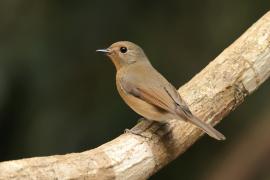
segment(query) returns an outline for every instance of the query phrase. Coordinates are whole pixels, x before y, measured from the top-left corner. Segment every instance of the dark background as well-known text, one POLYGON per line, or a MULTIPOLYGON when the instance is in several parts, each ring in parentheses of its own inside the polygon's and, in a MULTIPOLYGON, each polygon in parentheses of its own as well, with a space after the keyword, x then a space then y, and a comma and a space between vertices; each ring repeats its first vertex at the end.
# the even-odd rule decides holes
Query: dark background
MULTIPOLYGON (((117 93, 115 85, 115 69, 109 59, 95 52, 96 49, 106 47, 115 41, 124 40, 132 41, 142 46, 154 66, 178 88, 185 83, 203 68, 225 48, 229 45, 266 12, 270 9, 270 4, 269 0, 256 1, 252 0, 238 0, 216 1, 212 0, 198 1, 145 1, 141 0, 133 1, 95 1, 83 0, 79 1, 57 0, 0 0, 0 157, 0 161, 37 156, 43 156, 82 151, 96 147, 118 136, 126 128, 132 127, 140 117, 127 107, 117 93)), ((151 179, 211 179, 213 173, 218 172, 229 174, 228 168, 224 162, 230 157, 240 144, 247 143, 247 148, 241 151, 239 158, 239 173, 242 166, 241 154, 253 154, 255 161, 251 161, 253 172, 247 179, 266 179, 270 177, 269 169, 270 153, 270 148, 262 147, 264 154, 256 148, 258 144, 267 144, 268 141, 261 142, 257 132, 262 130, 258 127, 254 129, 261 122, 266 122, 262 127, 269 127, 266 131, 270 131, 269 111, 270 102, 269 98, 270 86, 268 81, 263 85, 238 108, 216 127, 227 136, 227 141, 219 142, 205 136, 184 154, 172 163, 155 175, 151 179), (257 145, 249 144, 246 134, 256 139, 257 145)), ((265 136, 270 138, 269 133, 265 136)))

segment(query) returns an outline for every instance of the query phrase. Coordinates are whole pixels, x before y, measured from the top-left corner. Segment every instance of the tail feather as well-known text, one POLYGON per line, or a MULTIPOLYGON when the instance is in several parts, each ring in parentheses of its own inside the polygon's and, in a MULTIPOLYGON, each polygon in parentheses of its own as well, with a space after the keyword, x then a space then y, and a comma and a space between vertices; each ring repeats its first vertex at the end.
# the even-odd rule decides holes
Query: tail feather
POLYGON ((202 121, 194 116, 189 110, 189 113, 184 111, 184 113, 181 112, 177 111, 177 113, 181 118, 183 115, 183 113, 187 117, 188 121, 195 125, 204 131, 210 136, 218 140, 225 140, 226 138, 225 136, 209 124, 205 123, 207 122, 202 121))
POLYGON ((207 133, 210 136, 218 140, 225 140, 226 138, 225 136, 213 127, 210 125, 204 122, 193 116, 194 117, 189 118, 189 121, 193 124, 197 126, 207 133))

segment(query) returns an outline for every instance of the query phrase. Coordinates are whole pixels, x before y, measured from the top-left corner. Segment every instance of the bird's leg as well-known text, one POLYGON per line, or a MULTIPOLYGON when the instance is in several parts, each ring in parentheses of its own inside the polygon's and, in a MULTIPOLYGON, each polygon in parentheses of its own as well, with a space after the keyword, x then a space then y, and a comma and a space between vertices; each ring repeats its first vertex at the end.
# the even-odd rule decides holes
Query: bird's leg
POLYGON ((149 121, 149 120, 143 117, 142 117, 138 119, 137 122, 138 123, 145 121, 149 121))
POLYGON ((144 132, 142 131, 136 131, 133 129, 125 129, 124 133, 129 133, 139 136, 146 138, 150 138, 146 136, 141 134, 141 132, 144 132))
POLYGON ((142 133, 151 127, 154 123, 154 121, 149 120, 145 118, 141 118, 138 120, 138 124, 134 127, 131 129, 125 129, 125 133, 130 133, 140 136, 147 138, 149 138, 149 137, 142 135, 142 133), (141 122, 145 122, 146 123, 141 123, 141 122))
POLYGON ((131 129, 127 129, 126 128, 125 133, 129 133, 140 136, 146 138, 150 139, 153 137, 151 136, 146 136, 145 133, 144 132, 147 130, 148 130, 154 134, 158 135, 160 137, 166 136, 171 130, 171 128, 168 122, 159 122, 150 120, 143 118, 141 118, 137 121, 139 122, 136 126, 131 129), (139 123, 143 121, 144 123, 139 123))

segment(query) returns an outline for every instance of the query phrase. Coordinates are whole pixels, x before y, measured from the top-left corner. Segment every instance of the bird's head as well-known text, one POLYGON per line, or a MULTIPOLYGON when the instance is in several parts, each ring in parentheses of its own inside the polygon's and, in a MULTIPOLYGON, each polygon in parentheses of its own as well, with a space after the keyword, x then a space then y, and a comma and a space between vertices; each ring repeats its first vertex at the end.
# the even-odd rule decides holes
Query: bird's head
POLYGON ((100 49, 96 51, 98 52, 102 52, 106 54, 113 62, 116 67, 117 71, 118 70, 123 67, 139 62, 145 61, 149 61, 148 60, 142 49, 137 45, 131 42, 127 41, 118 41, 120 42, 113 43, 109 48, 105 49, 100 49))

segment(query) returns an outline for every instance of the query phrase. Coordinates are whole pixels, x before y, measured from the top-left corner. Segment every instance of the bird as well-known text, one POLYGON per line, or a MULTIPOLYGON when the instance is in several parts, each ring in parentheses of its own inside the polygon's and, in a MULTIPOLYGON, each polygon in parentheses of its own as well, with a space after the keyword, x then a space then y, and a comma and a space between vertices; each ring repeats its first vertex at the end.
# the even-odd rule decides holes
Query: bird
POLYGON ((225 136, 210 125, 193 115, 186 102, 182 98, 174 86, 153 67, 142 48, 134 43, 127 41, 120 41, 114 43, 107 48, 95 50, 101 52, 108 56, 116 67, 116 86, 120 95, 126 104, 138 114, 142 116, 147 120, 161 123, 165 123, 173 119, 185 121, 193 124, 205 132, 210 136, 218 140, 225 140, 225 136))

